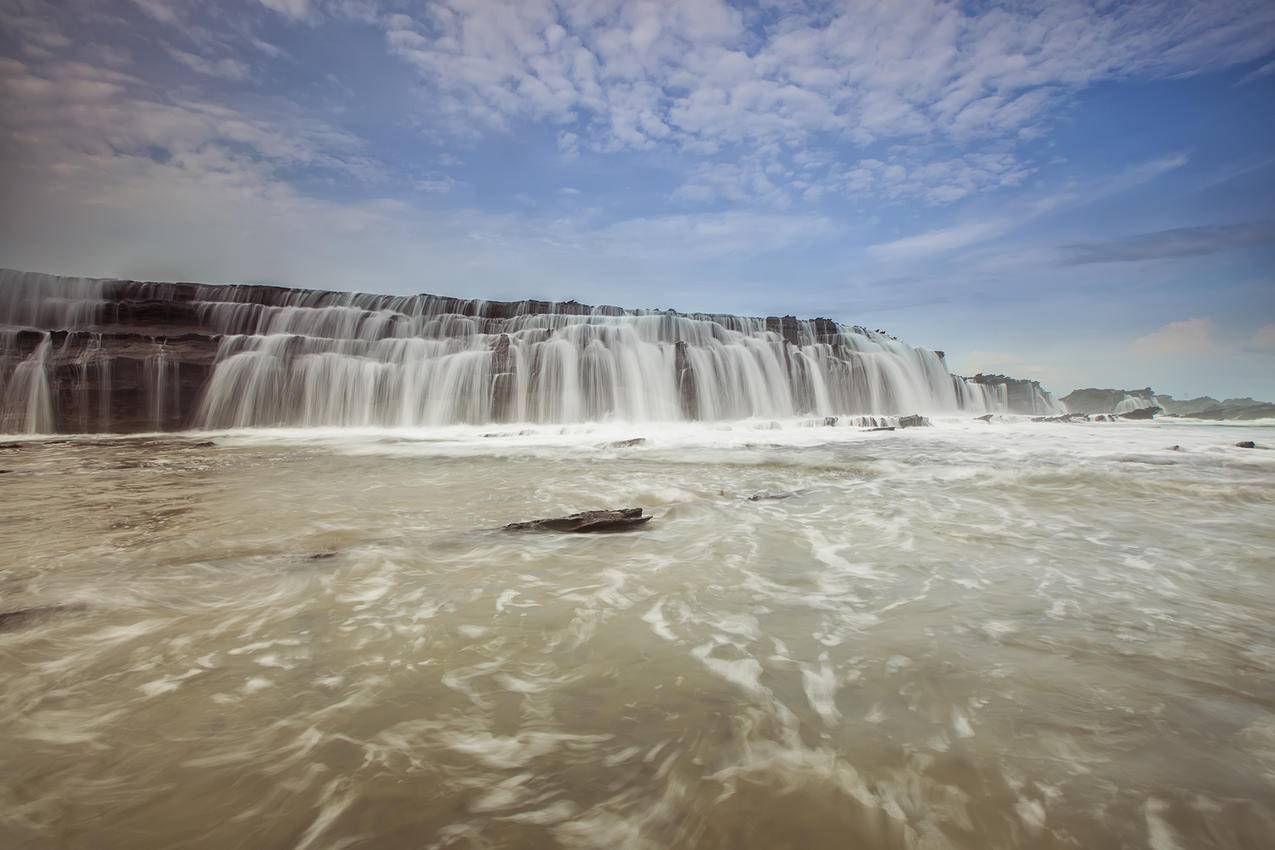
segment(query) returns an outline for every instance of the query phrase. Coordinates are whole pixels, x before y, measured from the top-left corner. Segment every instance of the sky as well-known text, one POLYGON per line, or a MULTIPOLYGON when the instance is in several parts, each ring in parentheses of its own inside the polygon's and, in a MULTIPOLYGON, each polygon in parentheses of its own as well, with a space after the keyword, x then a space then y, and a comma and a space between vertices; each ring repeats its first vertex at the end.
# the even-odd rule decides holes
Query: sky
POLYGON ((1038 379, 1059 395, 1077 387, 1150 387, 1175 395, 1275 397, 1275 4, 1265 0, 1190 2, 802 2, 798 0, 643 2, 276 0, 207 3, 194 0, 0 0, 0 266, 70 275, 260 283, 392 293, 426 292, 489 299, 541 298, 633 307, 836 318, 944 351, 955 373, 996 372, 1038 379))

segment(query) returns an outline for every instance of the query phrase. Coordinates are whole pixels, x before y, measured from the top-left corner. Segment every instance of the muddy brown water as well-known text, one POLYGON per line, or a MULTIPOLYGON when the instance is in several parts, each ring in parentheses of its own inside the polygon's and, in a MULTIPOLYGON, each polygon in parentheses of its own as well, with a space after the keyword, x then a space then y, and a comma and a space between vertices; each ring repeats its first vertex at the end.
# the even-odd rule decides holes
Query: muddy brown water
POLYGON ((25 442, 0 456, 0 612, 32 610, 0 629, 0 840, 4 848, 680 847, 739 848, 1268 848, 1275 824, 1275 451, 1235 449, 1237 439, 1275 445, 1275 427, 974 424, 886 433, 619 428, 496 433, 237 433, 154 439, 25 442), (501 533, 502 524, 585 509, 642 505, 656 518, 638 533, 588 536, 501 533), (609 449, 606 442, 640 436, 646 443, 609 449))

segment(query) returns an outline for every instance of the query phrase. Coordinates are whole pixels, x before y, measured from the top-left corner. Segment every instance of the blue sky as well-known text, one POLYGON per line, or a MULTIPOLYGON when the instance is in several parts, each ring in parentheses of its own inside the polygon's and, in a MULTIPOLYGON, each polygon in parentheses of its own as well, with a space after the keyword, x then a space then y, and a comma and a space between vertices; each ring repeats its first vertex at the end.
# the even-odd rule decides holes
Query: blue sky
POLYGON ((500 298, 535 297, 753 314, 820 315, 888 330, 914 343, 945 350, 956 372, 997 371, 1038 378, 1060 394, 1078 386, 1148 386, 1174 394, 1275 395, 1275 5, 1266 1, 969 3, 641 2, 270 0, 208 4, 189 0, 3 0, 0 42, 0 265, 69 274, 238 282, 500 298))

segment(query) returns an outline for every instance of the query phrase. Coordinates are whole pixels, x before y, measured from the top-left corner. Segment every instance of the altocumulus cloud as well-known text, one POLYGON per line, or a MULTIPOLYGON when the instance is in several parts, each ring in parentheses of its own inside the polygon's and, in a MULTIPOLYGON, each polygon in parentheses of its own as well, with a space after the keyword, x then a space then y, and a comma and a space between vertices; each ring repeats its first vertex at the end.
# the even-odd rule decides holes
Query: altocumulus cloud
POLYGON ((830 193, 920 197, 936 205, 1022 181, 1032 170, 1015 152, 1019 143, 1048 131, 1050 111, 1071 94, 1100 81, 1190 75, 1260 58, 1275 45, 1275 8, 1266 2, 1028 3, 979 11, 945 0, 844 4, 764 1, 736 6, 718 0, 572 3, 547 0, 444 0, 415 15, 399 10, 374 16, 390 52, 415 69, 440 114, 439 131, 463 137, 512 132, 525 121, 557 125, 564 152, 642 150, 665 147, 715 163, 698 167, 678 194, 683 200, 752 199, 782 205, 791 197, 818 198, 830 193), (864 148, 879 142, 895 143, 886 156, 849 157, 817 148, 834 140, 864 148), (933 155, 936 143, 953 151, 946 158, 933 155))

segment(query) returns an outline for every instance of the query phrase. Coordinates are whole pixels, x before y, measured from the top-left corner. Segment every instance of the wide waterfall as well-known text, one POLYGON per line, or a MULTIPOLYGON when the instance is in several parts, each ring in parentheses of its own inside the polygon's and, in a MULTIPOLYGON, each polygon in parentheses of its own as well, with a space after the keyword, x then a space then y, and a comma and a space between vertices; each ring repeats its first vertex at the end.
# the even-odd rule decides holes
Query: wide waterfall
POLYGON ((412 427, 459 424, 700 421, 1002 412, 1049 413, 1061 407, 1034 382, 994 377, 963 378, 948 373, 942 354, 906 344, 882 332, 821 319, 759 318, 586 306, 575 302, 488 302, 427 295, 391 296, 254 286, 224 286, 79 279, 4 270, 0 276, 0 432, 151 430, 198 428, 353 426, 412 427))

